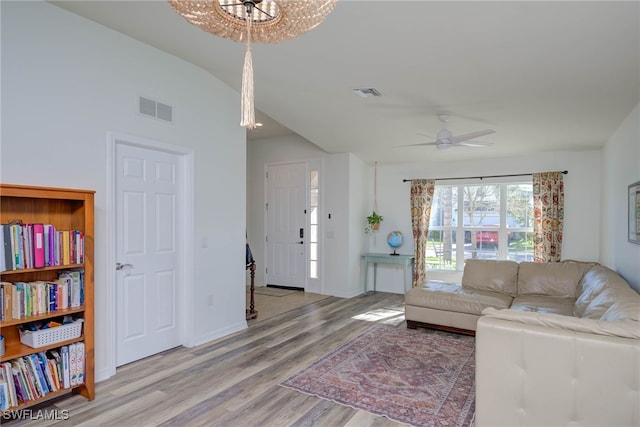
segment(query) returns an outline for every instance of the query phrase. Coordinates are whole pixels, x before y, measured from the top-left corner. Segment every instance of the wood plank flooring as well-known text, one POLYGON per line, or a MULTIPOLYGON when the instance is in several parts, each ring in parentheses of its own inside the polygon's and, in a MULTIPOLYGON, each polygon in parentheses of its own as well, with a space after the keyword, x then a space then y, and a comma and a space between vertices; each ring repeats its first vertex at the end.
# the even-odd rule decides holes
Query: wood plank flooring
POLYGON ((68 420, 44 420, 41 412, 39 419, 2 421, 2 425, 17 426, 226 426, 234 427, 273 426, 311 426, 386 427, 403 425, 374 415, 291 390, 277 384, 369 328, 375 323, 387 323, 404 329, 404 295, 377 292, 346 299, 331 297, 253 324, 247 329, 202 346, 191 348, 178 348, 120 367, 114 377, 96 384, 96 398, 92 403, 79 396, 69 395, 31 409, 34 416, 40 408, 46 416, 51 410, 67 410, 68 420))

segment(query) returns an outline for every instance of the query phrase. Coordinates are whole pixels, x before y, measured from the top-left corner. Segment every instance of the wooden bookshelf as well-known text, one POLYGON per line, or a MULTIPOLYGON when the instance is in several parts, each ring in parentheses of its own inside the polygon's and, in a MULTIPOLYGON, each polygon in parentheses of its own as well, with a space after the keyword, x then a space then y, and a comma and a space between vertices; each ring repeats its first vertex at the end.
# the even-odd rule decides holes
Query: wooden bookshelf
POLYGON ((84 345, 84 383, 79 385, 49 393, 44 397, 22 403, 9 409, 14 410, 32 405, 67 392, 77 393, 92 401, 95 397, 94 378, 94 266, 93 262, 94 250, 94 191, 71 189, 4 184, 0 184, 0 224, 6 224, 13 221, 21 221, 26 224, 40 223, 53 225, 57 230, 78 230, 84 232, 84 262, 80 264, 60 265, 41 268, 33 268, 18 270, 8 270, 0 272, 0 280, 4 282, 27 282, 40 280, 47 281, 54 280, 62 270, 84 270, 84 306, 54 311, 48 313, 0 322, 1 332, 5 341, 5 353, 0 358, 2 362, 82 341, 84 345), (82 332, 79 338, 56 343, 38 348, 32 348, 20 343, 19 326, 30 322, 45 320, 72 314, 83 319, 82 332))

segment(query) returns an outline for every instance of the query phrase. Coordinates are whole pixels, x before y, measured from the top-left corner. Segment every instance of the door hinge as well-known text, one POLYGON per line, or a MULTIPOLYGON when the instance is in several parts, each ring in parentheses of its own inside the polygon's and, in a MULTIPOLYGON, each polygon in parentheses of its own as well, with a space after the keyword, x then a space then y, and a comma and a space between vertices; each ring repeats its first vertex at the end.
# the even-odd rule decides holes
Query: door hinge
POLYGON ((265 208, 267 212, 268 210, 269 205, 268 201, 265 205, 265 208))

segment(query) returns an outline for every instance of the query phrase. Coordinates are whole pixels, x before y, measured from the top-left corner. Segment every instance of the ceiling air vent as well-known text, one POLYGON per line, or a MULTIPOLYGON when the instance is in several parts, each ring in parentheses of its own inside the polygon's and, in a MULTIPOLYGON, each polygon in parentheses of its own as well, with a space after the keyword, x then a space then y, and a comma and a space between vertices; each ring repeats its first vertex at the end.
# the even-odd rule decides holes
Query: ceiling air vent
POLYGON ((164 121, 173 123, 173 107, 148 98, 143 97, 139 97, 139 113, 143 115, 159 119, 164 121))
POLYGON ((376 89, 374 88, 359 88, 357 89, 353 89, 354 92, 361 97, 365 98, 370 97, 378 97, 383 95, 376 89))

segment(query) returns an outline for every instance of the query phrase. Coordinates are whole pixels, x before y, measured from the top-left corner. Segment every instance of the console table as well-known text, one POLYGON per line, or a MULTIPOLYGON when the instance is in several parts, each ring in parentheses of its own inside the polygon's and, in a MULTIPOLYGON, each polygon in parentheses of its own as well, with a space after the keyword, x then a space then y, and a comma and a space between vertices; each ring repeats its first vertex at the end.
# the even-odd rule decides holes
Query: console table
POLYGON ((414 270, 414 262, 415 258, 414 255, 392 255, 384 253, 367 253, 362 255, 363 260, 364 258, 365 276, 364 291, 368 292, 368 280, 369 264, 373 263, 373 277, 373 291, 376 292, 377 263, 385 264, 396 264, 403 265, 404 269, 404 289, 405 291, 410 288, 414 270), (407 271, 410 266, 411 272, 409 286, 407 286, 407 271))

